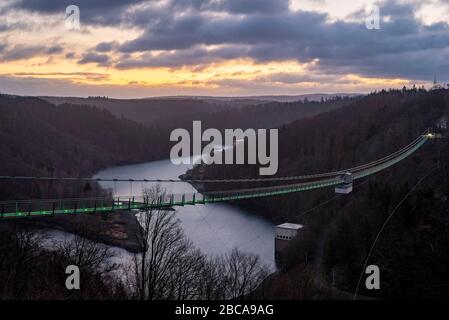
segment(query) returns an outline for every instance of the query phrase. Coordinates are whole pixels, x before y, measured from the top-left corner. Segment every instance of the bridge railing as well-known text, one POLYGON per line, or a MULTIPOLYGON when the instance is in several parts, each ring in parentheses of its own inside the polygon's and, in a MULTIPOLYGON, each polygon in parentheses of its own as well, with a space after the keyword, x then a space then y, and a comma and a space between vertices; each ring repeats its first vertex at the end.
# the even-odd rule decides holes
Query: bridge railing
POLYGON ((117 198, 113 199, 107 198, 75 198, 73 199, 61 199, 49 200, 45 199, 24 201, 13 201, 0 202, 0 217, 2 218, 36 216, 51 216, 57 214, 71 214, 90 213, 103 212, 128 209, 136 209, 142 205, 132 198, 123 199, 117 198))
MULTIPOLYGON (((229 201, 245 199, 278 195, 327 187, 341 184, 344 180, 338 174, 323 179, 292 184, 256 188, 240 189, 202 193, 165 194, 150 202, 148 198, 131 196, 111 198, 84 198, 68 199, 8 201, 0 202, 0 218, 7 218, 33 216, 49 216, 57 214, 72 214, 105 212, 117 210, 123 210, 144 209, 149 207, 162 208, 183 205, 190 205, 229 201)), ((423 135, 404 148, 382 159, 357 167, 352 171, 354 179, 359 179, 383 170, 408 157, 418 149, 428 140, 428 136, 423 135)))

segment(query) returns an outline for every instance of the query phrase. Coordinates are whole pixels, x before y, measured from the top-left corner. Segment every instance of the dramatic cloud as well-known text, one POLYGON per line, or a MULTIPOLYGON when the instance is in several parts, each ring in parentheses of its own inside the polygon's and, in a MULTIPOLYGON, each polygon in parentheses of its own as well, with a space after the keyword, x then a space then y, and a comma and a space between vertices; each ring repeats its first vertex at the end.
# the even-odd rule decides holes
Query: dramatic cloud
POLYGON ((20 9, 38 13, 51 14, 64 14, 67 6, 76 4, 82 11, 82 18, 84 23, 105 24, 111 24, 120 23, 122 14, 129 6, 138 4, 144 2, 144 0, 79 0, 75 1, 69 0, 44 0, 40 1, 32 0, 18 0, 12 7, 16 9, 20 9))
POLYGON ((11 76, 12 81, 28 78, 41 78, 78 82, 84 75, 86 82, 95 81, 106 86, 135 86, 136 90, 151 88, 195 91, 210 90, 232 92, 241 90, 271 93, 317 90, 364 91, 385 86, 399 86, 414 82, 421 83, 430 82, 436 72, 442 81, 449 81, 449 0, 365 0, 339 0, 337 4, 330 0, 80 0, 75 3, 68 0, 11 0, 0 7, 0 75, 11 76), (66 5, 78 4, 81 14, 81 31, 65 30, 63 19, 66 5), (365 3, 380 6, 380 30, 369 30, 365 25, 367 14, 365 3), (108 77, 88 77, 91 70, 94 75, 108 73, 108 77))
POLYGON ((64 50, 64 48, 63 47, 59 45, 57 45, 49 47, 46 51, 46 53, 51 55, 52 54, 59 54, 63 52, 64 50))
POLYGON ((149 25, 139 38, 124 43, 119 50, 123 52, 167 51, 165 54, 145 55, 132 61, 124 61, 118 66, 163 66, 170 66, 207 63, 215 59, 224 59, 224 54, 219 50, 207 50, 191 49, 200 46, 234 45, 233 52, 228 58, 251 58, 258 62, 295 59, 301 62, 313 59, 319 59, 324 67, 344 68, 346 72, 361 72, 366 75, 374 72, 378 76, 415 77, 424 79, 434 72, 435 62, 444 62, 444 52, 449 46, 449 26, 442 23, 425 26, 415 18, 414 13, 416 9, 415 5, 397 3, 390 1, 382 4, 381 11, 389 19, 382 22, 380 30, 370 30, 365 27, 365 17, 360 11, 357 15, 359 20, 355 22, 338 21, 329 23, 327 15, 303 11, 291 12, 281 10, 269 15, 255 14, 209 18, 196 12, 171 19, 170 23, 149 25), (410 62, 421 60, 421 68, 428 68, 426 73, 417 72, 416 68, 408 68, 410 62), (433 53, 439 53, 442 58, 430 59, 433 53), (240 50, 235 45, 241 45, 240 50))
POLYGON ((143 54, 138 57, 129 57, 120 61, 116 66, 124 69, 146 67, 176 67, 202 65, 219 61, 240 58, 244 55, 245 48, 231 45, 214 49, 208 49, 204 47, 197 47, 165 53, 157 55, 146 53, 143 54))
POLYGON ((17 45, 12 48, 4 50, 2 55, 0 55, 0 61, 12 61, 32 58, 45 52, 45 47, 43 46, 32 46, 26 47, 28 46, 17 45))
POLYGON ((115 49, 119 46, 119 43, 117 41, 113 41, 111 42, 102 42, 97 45, 96 44, 95 50, 99 52, 109 52, 115 49))
POLYGON ((289 1, 283 0, 279 0, 275 1, 271 0, 260 0, 256 1, 250 0, 241 0, 237 1, 229 0, 224 1, 220 1, 217 7, 225 11, 232 13, 241 14, 262 13, 267 14, 280 13, 287 12, 289 8, 289 1))
POLYGON ((78 61, 79 64, 96 63, 106 65, 110 60, 109 56, 102 54, 91 53, 87 53, 80 61, 78 61))

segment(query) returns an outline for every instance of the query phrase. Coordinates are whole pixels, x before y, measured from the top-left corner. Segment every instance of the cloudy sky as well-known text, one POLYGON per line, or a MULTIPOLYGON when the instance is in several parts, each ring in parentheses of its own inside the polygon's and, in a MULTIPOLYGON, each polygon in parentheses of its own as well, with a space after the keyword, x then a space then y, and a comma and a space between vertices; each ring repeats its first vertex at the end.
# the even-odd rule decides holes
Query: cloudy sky
POLYGON ((247 95, 300 94, 318 92, 369 92, 376 89, 417 85, 430 85, 435 73, 441 82, 449 82, 449 0, 386 0, 382 1, 364 0, 121 0, 0 0, 0 92, 33 95, 67 95, 72 96, 105 95, 113 97, 143 97, 163 95, 247 95), (80 10, 80 29, 66 28, 66 6, 76 4, 80 10), (380 29, 367 29, 366 20, 373 5, 380 7, 380 29))

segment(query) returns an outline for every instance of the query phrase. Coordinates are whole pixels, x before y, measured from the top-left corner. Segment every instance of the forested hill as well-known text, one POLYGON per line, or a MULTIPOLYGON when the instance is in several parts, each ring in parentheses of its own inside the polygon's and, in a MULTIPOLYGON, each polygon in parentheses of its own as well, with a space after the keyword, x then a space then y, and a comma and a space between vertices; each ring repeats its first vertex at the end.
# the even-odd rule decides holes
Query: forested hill
POLYGON ((290 123, 297 120, 313 116, 341 108, 355 102, 361 97, 347 97, 343 98, 338 96, 327 99, 329 100, 315 101, 275 102, 270 102, 259 105, 247 106, 230 110, 223 109, 210 113, 202 113, 197 116, 197 120, 201 120, 207 127, 222 129, 231 128, 276 128, 290 123))
MULTIPOLYGON (((167 134, 123 118, 119 119, 108 111, 90 106, 82 106, 64 105, 56 106, 40 99, 28 97, 17 97, 2 95, 0 99, 0 175, 67 176, 75 177, 80 176, 86 176, 103 167, 125 163, 149 161, 166 157, 169 149, 167 134)), ((8 184, 2 183, 0 197, 4 199, 10 197, 14 199, 21 196, 21 192, 8 184)))
MULTIPOLYGON (((371 94, 367 96, 347 101, 345 106, 335 110, 295 121, 289 124, 281 126, 279 130, 279 169, 276 176, 300 175, 324 172, 343 169, 375 160, 391 153, 403 147, 413 140, 427 128, 433 126, 444 116, 448 114, 449 97, 449 90, 428 91, 422 90, 390 90, 371 94)), ((222 165, 216 166, 212 165, 203 167, 209 177, 246 177, 253 178, 258 176, 258 166, 252 165, 234 165, 230 166, 222 165)))
MULTIPOLYGON (((411 157, 372 177, 356 182, 352 194, 336 198, 333 189, 300 193, 235 203, 252 209, 255 213, 264 215, 276 223, 290 221, 305 224, 304 233, 292 248, 282 273, 272 287, 273 298, 313 298, 318 294, 310 283, 330 284, 333 280, 337 288, 353 293, 366 257, 381 226, 392 211, 401 202, 393 217, 382 234, 368 262, 379 266, 381 271, 381 291, 367 291, 362 284, 360 294, 386 298, 446 298, 449 291, 449 275, 446 270, 449 263, 449 207, 447 199, 449 191, 449 146, 446 139, 432 140, 411 157), (409 195, 405 197, 420 179, 424 179, 409 195)), ((372 161, 395 151, 409 143, 427 128, 449 117, 449 90, 394 90, 375 93, 360 99, 349 106, 311 118, 297 121, 280 130, 279 176, 325 172, 336 169, 342 169, 372 161)), ((256 166, 212 166, 192 172, 193 177, 219 178, 242 177, 255 177, 258 171, 256 166)))
POLYGON ((176 99, 163 98, 153 99, 113 99, 97 97, 85 98, 43 97, 43 99, 58 105, 65 103, 77 105, 90 105, 107 110, 119 117, 123 116, 131 120, 167 130, 178 128, 191 128, 193 119, 202 121, 204 127, 208 127, 220 129, 231 128, 256 128, 277 127, 295 120, 315 115, 342 107, 357 99, 357 97, 348 97, 330 96, 317 101, 300 100, 291 102, 267 102, 250 100, 246 101, 237 100, 227 101, 216 100, 215 102, 184 98, 176 99))
POLYGON ((93 106, 110 111, 113 114, 119 117, 123 116, 134 121, 148 125, 166 128, 175 122, 178 122, 183 119, 189 119, 193 116, 202 113, 208 113, 220 110, 222 107, 199 100, 185 99, 114 99, 103 97, 75 98, 64 97, 43 97, 41 98, 57 105, 68 103, 75 105, 88 105, 93 106))
MULTIPOLYGON (((203 128, 212 127, 220 129, 231 128, 256 128, 273 127, 287 123, 300 118, 339 108, 352 102, 351 98, 333 98, 327 101, 317 102, 270 103, 254 106, 221 106, 196 100, 120 100, 101 98, 53 98, 57 106, 49 101, 41 98, 0 95, 0 175, 61 176, 77 177, 90 175, 98 169, 113 165, 149 161, 167 158, 172 144, 169 139, 171 130, 178 128, 192 129, 192 120, 202 120, 203 128)), ((24 197, 37 197, 64 196, 78 196, 75 188, 68 193, 41 192, 48 189, 45 183, 28 184, 25 190, 25 184, 4 182, 0 186, 0 199, 16 199, 24 197)))

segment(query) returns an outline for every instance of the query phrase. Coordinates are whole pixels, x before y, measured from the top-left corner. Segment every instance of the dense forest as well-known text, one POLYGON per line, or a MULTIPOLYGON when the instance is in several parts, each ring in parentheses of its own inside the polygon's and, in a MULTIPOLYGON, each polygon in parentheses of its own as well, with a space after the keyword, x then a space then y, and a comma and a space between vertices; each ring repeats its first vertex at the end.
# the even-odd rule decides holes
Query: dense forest
POLYGON ((104 97, 75 98, 57 97, 43 97, 42 99, 46 100, 54 104, 59 105, 67 103, 75 105, 87 105, 94 106, 106 110, 119 117, 123 116, 134 121, 150 125, 164 128, 181 119, 190 118, 190 116, 202 113, 208 113, 220 110, 220 106, 199 100, 187 99, 112 99, 104 97))
MULTIPOLYGON (((440 298, 446 296, 449 288, 449 275, 446 270, 449 263, 449 228, 447 196, 449 188, 449 156, 447 140, 439 139, 427 144, 410 158, 381 173, 356 183, 352 195, 336 197, 332 189, 293 194, 236 203, 279 223, 289 220, 305 225, 304 232, 293 245, 277 281, 273 282, 271 290, 280 298, 318 297, 322 293, 318 288, 333 286, 339 289, 339 295, 347 297, 355 291, 361 271, 370 248, 382 224, 400 202, 395 214, 383 232, 368 262, 379 266, 382 274, 381 290, 372 292, 361 286, 359 294, 384 298, 440 298), (410 192, 419 180, 419 185, 410 192)), ((408 89, 381 91, 352 101, 348 106, 313 117, 302 119, 281 127, 279 134, 279 167, 278 176, 283 176, 318 173, 347 168, 381 158, 403 147, 428 128, 443 123, 449 115, 449 90, 438 90, 408 89)), ((195 167, 190 176, 210 178, 256 177, 258 166, 212 166, 195 167)), ((218 184, 204 186, 208 190, 224 188, 218 184)), ((243 183, 231 187, 247 187, 243 183)))
MULTIPOLYGON (((319 102, 304 101, 285 103, 274 102, 252 106, 232 107, 232 112, 224 106, 183 114, 171 122, 158 119, 158 126, 142 120, 154 113, 149 109, 141 114, 138 121, 128 119, 126 114, 100 106, 61 103, 57 106, 39 98, 0 95, 0 114, 2 126, 0 130, 0 175, 87 176, 106 166, 165 158, 170 150, 169 133, 172 127, 191 127, 191 120, 204 120, 205 127, 230 128, 264 128, 279 127, 279 176, 315 173, 347 168, 380 158, 403 147, 428 128, 445 122, 449 114, 449 90, 426 90, 414 88, 376 92, 363 97, 335 98, 319 102)), ((361 288, 358 294, 378 298, 428 298, 443 297, 448 291, 449 276, 446 272, 449 261, 449 227, 447 197, 449 186, 449 151, 446 138, 429 142, 411 157, 388 170, 356 183, 352 194, 338 197, 329 189, 235 203, 278 223, 288 220, 305 225, 304 232, 292 245, 279 273, 265 282, 260 298, 298 298, 349 297, 354 292, 367 254, 382 224, 397 206, 395 214, 383 232, 369 260, 369 264, 380 265, 382 290, 373 293, 361 288)), ((24 184, 5 181, 0 184, 0 198, 5 199, 27 197, 76 196, 102 192, 94 186, 75 184, 24 184)), ((192 177, 206 178, 256 177, 258 166, 231 165, 197 167, 189 173, 192 177)), ((31 256, 42 270, 51 270, 72 257, 72 246, 86 245, 80 240, 60 248, 55 260, 44 258, 49 254, 33 246, 31 256)), ((17 254, 10 261, 21 261, 21 246, 38 237, 34 231, 28 233, 23 227, 6 231, 3 235, 14 240, 1 254, 17 254), (10 249, 14 246, 20 250, 15 253, 10 249), (23 241, 15 246, 14 241, 23 241)), ((82 293, 84 297, 110 298, 127 296, 122 285, 114 280, 111 286, 92 268, 92 278, 103 291, 82 293)), ((15 265, 0 277, 6 279, 16 272, 15 265)), ((25 288, 8 287, 12 297, 25 288)), ((219 184, 203 186, 209 190, 224 188, 219 184)), ((95 254, 105 255, 103 249, 94 247, 95 254)), ((201 263, 197 270, 200 277, 205 265, 201 263)), ((52 296, 50 283, 47 292, 44 296, 52 296)), ((244 183, 225 187, 247 187, 244 183)), ((35 279, 32 285, 38 287, 42 285, 35 279)), ((20 276, 26 276, 27 270, 20 270, 20 276)), ((59 279, 41 279, 52 282, 59 279)))
MULTIPOLYGON (((158 99, 118 100, 98 97, 82 98, 43 98, 0 95, 0 176, 87 177, 101 169, 110 166, 157 160, 168 157, 171 145, 169 138, 172 129, 178 127, 191 128, 193 120, 203 120, 205 126, 215 126, 219 128, 233 127, 237 125, 263 127, 267 125, 272 118, 282 122, 288 122, 311 113, 317 113, 341 106, 351 100, 333 98, 324 103, 310 102, 260 104, 250 107, 251 100, 237 101, 235 105, 206 102, 195 99, 158 99)), ((97 183, 74 181, 42 181, 1 179, 0 184, 0 200, 69 198, 78 197, 108 196, 108 191, 100 188, 97 183)), ((80 216, 75 219, 63 215, 52 218, 33 219, 30 223, 44 227, 58 227, 70 232, 79 233, 75 225, 86 222, 95 236, 89 235, 90 239, 96 238, 107 244, 118 245, 132 251, 137 250, 131 231, 134 225, 127 215, 118 213, 100 217, 80 216), (111 230, 120 230, 121 236, 117 239, 111 230), (127 233, 127 241, 120 240, 124 233, 127 233)))
POLYGON ((208 256, 199 251, 184 234, 179 221, 173 211, 163 212, 148 209, 142 216, 141 228, 134 229, 139 249, 137 254, 128 253, 124 256, 110 247, 101 244, 98 238, 91 238, 88 224, 78 223, 78 235, 68 236, 55 242, 44 230, 39 230, 22 221, 12 224, 4 223, 0 224, 0 300, 41 300, 58 299, 62 300, 85 299, 129 299, 138 300, 237 299, 252 293, 266 276, 268 271, 260 261, 258 256, 244 253, 236 249, 219 256, 208 256), (77 286, 79 290, 67 290, 67 275, 65 271, 68 266, 76 266, 79 270, 81 279, 77 286))
MULTIPOLYGON (((103 98, 42 98, 0 95, 0 120, 2 124, 0 131, 0 175, 33 176, 68 176, 73 177, 88 176, 100 169, 108 166, 156 160, 168 157, 171 145, 169 138, 171 130, 178 128, 192 129, 192 120, 201 120, 204 126, 222 129, 229 128, 248 127, 261 128, 277 126, 308 116, 332 110, 348 104, 352 99, 332 98, 324 102, 302 101, 286 103, 275 102, 250 106, 238 104, 234 107, 213 104, 194 99, 186 100, 118 100, 103 98), (59 105, 51 104, 46 100, 53 101, 59 105)), ((0 199, 17 199, 29 197, 40 198, 82 196, 98 191, 94 185, 45 183, 17 183, 9 181, 0 182, 0 199)))
POLYGON ((353 101, 350 97, 344 98, 337 96, 329 96, 317 101, 305 99, 291 102, 262 101, 241 99, 228 101, 187 98, 173 99, 132 99, 124 100, 95 97, 85 98, 74 98, 44 97, 43 99, 59 105, 66 103, 77 105, 90 105, 106 110, 119 117, 124 117, 145 124, 165 130, 172 130, 176 128, 191 128, 193 119, 202 121, 204 127, 221 129, 230 128, 258 128, 277 127, 295 120, 336 109, 353 101))
MULTIPOLYGON (((2 95, 0 99, 0 175, 17 176, 67 176, 74 177, 87 176, 102 168, 112 165, 148 161, 164 158, 168 155, 168 146, 165 132, 122 118, 117 118, 108 111, 91 106, 60 105, 56 106, 37 98, 27 97, 17 97, 2 95)), ((59 195, 72 196, 80 195, 85 186, 76 186, 64 185, 66 195, 59 185, 42 183, 14 183, 10 181, 0 182, 0 199, 17 199, 25 196, 41 198, 59 195)))

